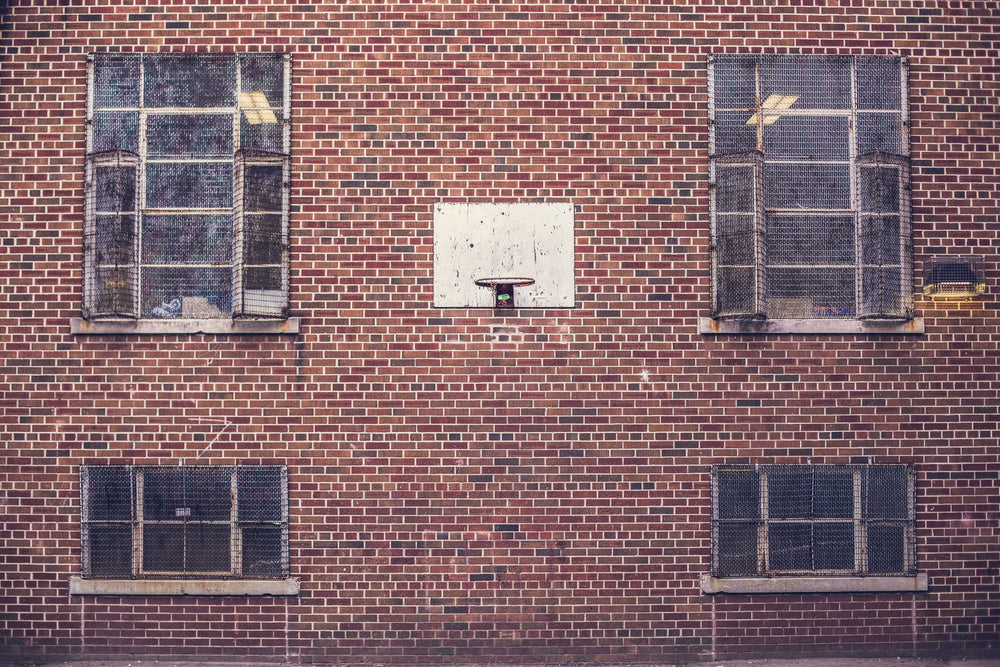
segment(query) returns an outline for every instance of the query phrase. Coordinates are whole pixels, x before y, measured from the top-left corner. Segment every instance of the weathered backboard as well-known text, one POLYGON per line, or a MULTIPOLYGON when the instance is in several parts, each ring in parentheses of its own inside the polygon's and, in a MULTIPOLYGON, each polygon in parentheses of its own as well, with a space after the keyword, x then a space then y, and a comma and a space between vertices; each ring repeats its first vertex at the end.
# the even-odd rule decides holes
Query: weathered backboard
POLYGON ((518 308, 572 308, 575 304, 574 275, 574 208, 572 203, 490 203, 440 202, 435 205, 434 232, 434 306, 439 307, 494 307, 494 296, 490 288, 477 285, 475 280, 493 277, 519 277, 535 279, 533 284, 517 287, 516 299, 518 308))

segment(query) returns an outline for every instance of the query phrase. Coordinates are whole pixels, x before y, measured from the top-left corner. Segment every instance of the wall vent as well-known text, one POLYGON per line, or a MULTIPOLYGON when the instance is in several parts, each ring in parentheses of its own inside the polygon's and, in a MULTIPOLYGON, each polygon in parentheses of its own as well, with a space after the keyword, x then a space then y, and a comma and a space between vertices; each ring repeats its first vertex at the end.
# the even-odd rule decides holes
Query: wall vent
POLYGON ((923 281, 924 295, 934 299, 968 299, 983 294, 985 289, 983 262, 981 258, 968 256, 964 257, 936 256, 924 262, 923 281))

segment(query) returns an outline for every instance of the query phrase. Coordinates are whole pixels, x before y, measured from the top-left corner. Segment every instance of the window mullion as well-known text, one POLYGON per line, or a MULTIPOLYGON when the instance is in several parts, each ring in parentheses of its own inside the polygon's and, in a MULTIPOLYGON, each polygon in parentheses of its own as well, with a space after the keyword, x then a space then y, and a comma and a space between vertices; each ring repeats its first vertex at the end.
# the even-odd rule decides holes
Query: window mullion
POLYGON ((855 541, 855 563, 854 570, 856 574, 868 574, 868 562, 867 534, 865 518, 866 512, 864 497, 865 478, 867 474, 867 468, 855 469, 852 476, 853 482, 854 531, 855 541))
POLYGON ((230 571, 232 575, 242 575, 242 531, 239 524, 238 509, 240 499, 238 493, 238 468, 231 468, 230 481, 230 495, 231 499, 230 508, 230 571))
POLYGON ((758 542, 760 546, 758 556, 758 572, 762 574, 766 574, 770 572, 769 552, 769 526, 770 522, 768 502, 768 474, 766 470, 761 470, 759 476, 760 482, 760 516, 761 520, 758 527, 758 542))
POLYGON ((133 545, 133 576, 138 578, 142 576, 144 570, 143 563, 144 513, 143 500, 144 494, 143 490, 144 484, 144 478, 143 471, 140 469, 134 471, 135 477, 135 492, 136 496, 134 500, 135 514, 135 521, 133 545))

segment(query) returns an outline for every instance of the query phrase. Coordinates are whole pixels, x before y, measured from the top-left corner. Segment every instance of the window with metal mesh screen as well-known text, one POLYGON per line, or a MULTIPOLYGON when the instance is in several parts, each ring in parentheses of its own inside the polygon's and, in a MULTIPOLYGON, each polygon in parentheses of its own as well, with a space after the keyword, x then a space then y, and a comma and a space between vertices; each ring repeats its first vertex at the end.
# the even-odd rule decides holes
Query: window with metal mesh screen
POLYGON ((287 470, 281 466, 208 467, 204 466, 159 467, 122 466, 82 466, 81 471, 82 544, 82 577, 147 579, 184 577, 205 578, 283 578, 288 576, 288 531, 287 470))
POLYGON ((910 226, 909 177, 905 61, 894 56, 714 55, 709 64, 713 275, 713 317, 741 319, 792 318, 907 319, 912 317, 912 238, 910 226))
POLYGON ((712 468, 713 528, 713 574, 718 577, 802 575, 902 575, 915 573, 914 536, 914 475, 909 465, 717 465, 712 468))
POLYGON ((288 313, 288 261, 290 60, 285 54, 106 54, 91 57, 85 196, 85 318, 187 318, 282 317, 288 313))

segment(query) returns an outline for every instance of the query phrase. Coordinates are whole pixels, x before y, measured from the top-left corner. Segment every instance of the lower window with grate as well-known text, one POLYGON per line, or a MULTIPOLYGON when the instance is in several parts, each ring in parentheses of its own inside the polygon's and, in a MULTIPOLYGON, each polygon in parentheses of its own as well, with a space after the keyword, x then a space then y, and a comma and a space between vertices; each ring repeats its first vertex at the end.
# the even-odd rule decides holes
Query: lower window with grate
POLYGON ((914 525, 914 473, 910 465, 715 465, 712 470, 713 534, 712 574, 717 577, 821 575, 891 576, 915 574, 914 525))
POLYGON ((284 466, 191 466, 169 467, 131 466, 81 466, 82 578, 146 579, 186 577, 190 578, 275 579, 288 577, 288 526, 287 471, 284 466))

